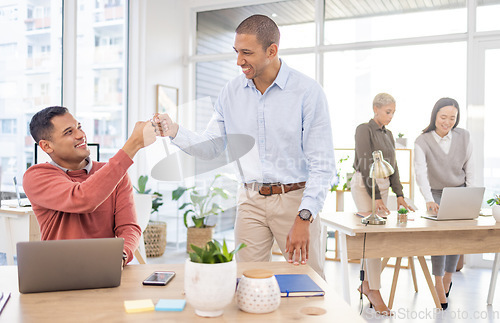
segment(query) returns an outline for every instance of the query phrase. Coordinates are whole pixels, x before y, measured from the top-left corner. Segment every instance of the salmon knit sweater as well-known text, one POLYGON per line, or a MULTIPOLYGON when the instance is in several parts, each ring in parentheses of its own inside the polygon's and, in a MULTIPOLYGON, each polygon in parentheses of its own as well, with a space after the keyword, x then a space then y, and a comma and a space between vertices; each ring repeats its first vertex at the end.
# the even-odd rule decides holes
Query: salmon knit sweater
POLYGON ((92 169, 88 175, 85 169, 65 172, 59 168, 48 163, 34 165, 27 170, 24 176, 23 185, 26 194, 30 201, 40 227, 42 240, 51 240, 124 237, 124 251, 127 255, 128 261, 133 260, 133 253, 138 246, 141 230, 137 222, 131 182, 126 170, 134 163, 122 149, 106 163, 93 161, 92 169))

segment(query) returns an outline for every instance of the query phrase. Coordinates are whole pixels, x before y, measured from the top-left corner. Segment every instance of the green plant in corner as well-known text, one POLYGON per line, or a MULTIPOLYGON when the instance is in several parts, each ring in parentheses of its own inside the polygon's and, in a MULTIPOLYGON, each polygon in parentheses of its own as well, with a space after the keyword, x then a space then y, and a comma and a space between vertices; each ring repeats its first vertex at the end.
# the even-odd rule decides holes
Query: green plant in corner
POLYGON ((182 197, 184 193, 190 191, 190 201, 183 204, 178 208, 181 210, 185 210, 183 217, 186 228, 188 228, 188 215, 191 215, 191 219, 194 223, 194 227, 199 228, 203 228, 207 227, 206 222, 208 216, 212 215, 216 215, 224 211, 217 203, 212 201, 218 196, 224 199, 228 199, 229 195, 229 192, 219 187, 214 187, 215 182, 223 175, 217 174, 209 186, 208 192, 204 193, 198 190, 194 187, 187 188, 185 187, 180 187, 172 192, 172 200, 177 201, 182 197))
POLYGON ((193 251, 189 253, 190 259, 192 262, 209 264, 222 263, 230 262, 238 251, 247 246, 241 242, 233 251, 229 252, 224 238, 222 246, 219 241, 215 240, 209 241, 203 248, 190 244, 193 251))
POLYGON ((398 133, 398 138, 403 138, 404 136, 404 134, 402 133, 398 133))
POLYGON ((491 206, 496 205, 500 205, 500 194, 496 194, 495 197, 488 200, 487 199, 487 203, 491 206))

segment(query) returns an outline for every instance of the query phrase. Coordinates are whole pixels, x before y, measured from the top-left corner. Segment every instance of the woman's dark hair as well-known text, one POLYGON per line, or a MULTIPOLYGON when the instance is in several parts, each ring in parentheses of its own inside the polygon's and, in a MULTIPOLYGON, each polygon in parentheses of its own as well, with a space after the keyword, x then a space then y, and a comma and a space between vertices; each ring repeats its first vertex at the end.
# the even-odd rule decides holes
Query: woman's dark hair
POLYGON ((436 129, 435 123, 436 123, 437 114, 441 108, 448 106, 452 106, 456 108, 457 110, 457 114, 456 121, 452 129, 456 128, 459 123, 460 117, 460 111, 458 102, 454 99, 450 98, 440 98, 435 104, 431 114, 431 117, 429 125, 421 132, 426 133, 432 131, 436 129))
POLYGON ((32 118, 29 125, 31 134, 36 143, 39 143, 40 140, 50 140, 52 131, 54 127, 51 121, 54 117, 63 115, 69 112, 68 111, 67 108, 59 106, 51 106, 53 107, 48 107, 36 113, 32 118))

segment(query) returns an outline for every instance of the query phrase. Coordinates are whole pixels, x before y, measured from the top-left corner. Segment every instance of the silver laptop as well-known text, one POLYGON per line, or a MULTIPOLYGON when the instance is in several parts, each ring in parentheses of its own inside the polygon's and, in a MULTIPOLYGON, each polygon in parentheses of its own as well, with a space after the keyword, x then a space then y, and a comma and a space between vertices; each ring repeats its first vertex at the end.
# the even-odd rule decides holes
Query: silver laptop
POLYGON ((437 215, 432 214, 430 211, 427 211, 427 215, 422 217, 433 220, 462 220, 475 219, 479 214, 483 199, 485 188, 483 187, 445 187, 442 194, 440 206, 437 215))
POLYGON ((50 241, 21 242, 17 243, 17 257, 19 292, 26 293, 72 290, 115 287, 120 285, 122 268, 122 258, 124 242, 123 238, 104 238, 99 239, 54 240, 50 241))
POLYGON ((26 198, 21 198, 20 195, 19 189, 16 177, 14 176, 13 178, 16 194, 18 205, 20 207, 30 207, 31 205, 30 201, 26 198))

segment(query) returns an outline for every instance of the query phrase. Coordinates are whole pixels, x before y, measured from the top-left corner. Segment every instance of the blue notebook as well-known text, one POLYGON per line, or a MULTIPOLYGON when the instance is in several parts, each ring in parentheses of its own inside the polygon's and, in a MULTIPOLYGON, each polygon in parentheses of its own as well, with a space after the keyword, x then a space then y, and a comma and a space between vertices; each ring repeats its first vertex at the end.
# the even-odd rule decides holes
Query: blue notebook
POLYGON ((325 292, 306 274, 284 274, 280 275, 275 275, 275 276, 280 287, 281 295, 283 297, 297 297, 324 296, 325 292))

